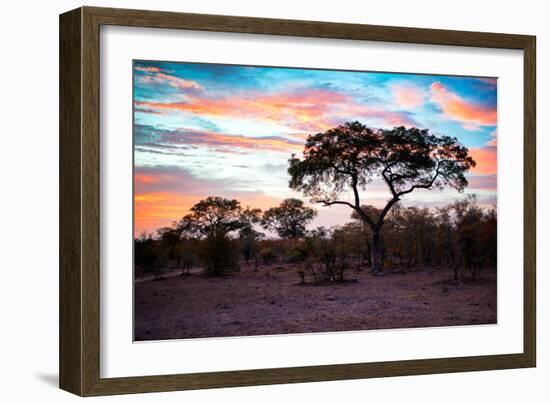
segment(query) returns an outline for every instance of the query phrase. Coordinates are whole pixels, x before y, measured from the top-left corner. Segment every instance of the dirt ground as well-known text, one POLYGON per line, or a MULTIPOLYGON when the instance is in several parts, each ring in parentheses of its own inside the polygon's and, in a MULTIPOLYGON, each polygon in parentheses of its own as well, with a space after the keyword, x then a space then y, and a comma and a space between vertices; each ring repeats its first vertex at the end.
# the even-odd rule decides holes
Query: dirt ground
POLYGON ((467 280, 453 281, 453 271, 439 268, 377 277, 367 271, 349 271, 346 276, 350 281, 325 285, 301 285, 295 267, 291 265, 274 266, 261 268, 256 272, 250 267, 243 267, 241 272, 220 278, 209 278, 196 273, 189 276, 170 276, 161 280, 148 279, 135 282, 135 337, 136 341, 153 340, 321 332, 463 325, 494 324, 497 319, 497 300, 496 271, 484 270, 476 281, 467 280))

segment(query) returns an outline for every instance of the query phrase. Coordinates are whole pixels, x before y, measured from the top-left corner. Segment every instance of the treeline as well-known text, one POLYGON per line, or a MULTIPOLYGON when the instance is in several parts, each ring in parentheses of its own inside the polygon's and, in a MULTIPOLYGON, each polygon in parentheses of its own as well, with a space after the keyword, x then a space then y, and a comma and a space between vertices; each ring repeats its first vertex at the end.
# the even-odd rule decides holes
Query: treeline
MULTIPOLYGON (((317 284, 329 281, 345 281, 348 269, 361 270, 372 266, 372 229, 354 212, 346 225, 306 230, 307 225, 316 215, 316 211, 296 199, 287 199, 278 206, 262 212, 258 209, 242 208, 239 201, 210 196, 193 206, 190 213, 170 227, 160 229, 153 234, 143 234, 135 240, 135 266, 138 271, 153 272, 160 277, 165 270, 180 269, 184 275, 193 267, 201 267, 207 275, 221 275, 238 271, 243 263, 253 265, 256 270, 265 265, 293 263, 301 282, 317 284), (279 239, 267 239, 261 228, 277 233, 279 239)), ((474 197, 469 197, 438 208, 401 207, 398 203, 389 213, 381 231, 384 272, 417 270, 428 266, 454 269, 455 279, 462 274, 475 278, 482 268, 496 268, 497 250, 497 218, 495 209, 481 208, 474 197)), ((364 214, 375 216, 380 212, 373 206, 363 206, 364 214)))
MULTIPOLYGON (((497 260, 497 216, 495 208, 481 208, 474 197, 468 197, 438 208, 419 208, 415 207, 403 208, 398 205, 391 210, 382 229, 384 264, 385 269, 399 268, 404 269, 410 269, 433 266, 452 268, 457 279, 460 269, 469 272, 474 279, 481 268, 496 268, 497 260)), ((366 242, 369 248, 369 236, 367 235, 366 242)), ((370 207, 366 211, 374 208, 370 207)), ((364 231, 369 232, 368 228, 364 231)))

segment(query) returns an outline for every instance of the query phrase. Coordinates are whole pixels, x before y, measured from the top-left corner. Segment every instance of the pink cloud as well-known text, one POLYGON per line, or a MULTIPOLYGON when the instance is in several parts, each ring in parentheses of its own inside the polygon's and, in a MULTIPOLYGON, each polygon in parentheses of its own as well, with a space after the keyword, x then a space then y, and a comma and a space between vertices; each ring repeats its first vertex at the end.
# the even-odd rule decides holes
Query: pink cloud
POLYGON ((467 101, 438 82, 434 82, 431 86, 431 100, 437 104, 441 109, 444 116, 450 119, 461 122, 466 130, 476 130, 481 126, 492 126, 496 125, 497 119, 497 111, 495 107, 490 107, 467 101))
POLYGON ((182 147, 199 145, 213 148, 221 152, 231 152, 237 149, 275 151, 289 153, 301 151, 305 140, 275 136, 253 137, 243 135, 231 134, 227 134, 204 130, 197 130, 188 128, 173 130, 157 130, 144 126, 139 126, 140 130, 153 131, 157 137, 154 143, 150 143, 143 144, 143 146, 171 153, 178 153, 182 151, 182 147))
POLYGON ((273 137, 250 137, 239 135, 229 135, 212 132, 197 132, 198 136, 195 136, 194 139, 188 139, 191 141, 195 140, 196 143, 214 146, 236 147, 240 148, 262 150, 289 152, 295 152, 303 150, 303 144, 291 141, 281 137, 271 136, 273 137))
POLYGON ((415 108, 422 105, 425 99, 425 92, 418 87, 410 85, 400 85, 396 84, 391 87, 392 93, 396 103, 400 106, 406 108, 415 108))
POLYGON ((480 174, 496 174, 497 170, 497 151, 496 147, 490 146, 476 148, 472 148, 468 151, 472 157, 476 162, 476 166, 472 170, 473 173, 480 174))
POLYGON ((495 191, 497 190, 497 178, 496 174, 490 174, 486 175, 468 175, 467 179, 468 179, 469 184, 468 188, 472 190, 476 190, 495 191))
POLYGON ((137 71, 139 71, 147 73, 157 73, 161 71, 161 69, 157 67, 151 66, 146 67, 142 66, 137 66, 133 68, 137 71))
POLYGON ((137 66, 133 68, 139 72, 146 73, 135 78, 139 80, 143 83, 148 84, 154 83, 161 84, 167 84, 175 88, 182 89, 192 89, 199 90, 203 87, 197 82, 193 80, 189 80, 172 75, 165 71, 157 67, 152 66, 146 67, 141 66, 137 66))
POLYGON ((201 85, 195 81, 191 80, 188 80, 177 77, 163 73, 157 73, 156 75, 157 79, 166 81, 172 86, 176 88, 185 89, 202 89, 201 85))

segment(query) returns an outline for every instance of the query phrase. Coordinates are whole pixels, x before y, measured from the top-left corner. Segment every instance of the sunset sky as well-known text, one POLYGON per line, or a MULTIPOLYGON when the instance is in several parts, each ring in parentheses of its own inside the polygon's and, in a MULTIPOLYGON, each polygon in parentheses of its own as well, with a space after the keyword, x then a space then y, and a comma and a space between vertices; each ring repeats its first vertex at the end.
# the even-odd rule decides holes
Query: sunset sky
MULTIPOLYGON (((287 161, 292 153, 301 154, 306 136, 329 129, 347 121, 357 120, 374 128, 389 128, 402 125, 429 129, 434 133, 454 136, 469 149, 478 166, 467 175, 470 184, 464 193, 475 193, 481 205, 496 204, 497 79, 385 73, 318 70, 272 67, 259 67, 185 63, 134 61, 134 79, 135 235, 167 226, 187 213, 192 205, 206 196, 220 196, 239 199, 242 205, 265 209, 279 204, 285 198, 294 197, 308 200, 288 187, 287 161)), ((453 189, 416 191, 404 197, 403 206, 438 206, 463 196, 453 189)), ((343 224, 349 220, 350 210, 347 206, 317 207, 319 214, 311 226, 343 224)), ((362 194, 363 204, 383 205, 389 196, 389 192, 383 183, 374 180, 362 194)))

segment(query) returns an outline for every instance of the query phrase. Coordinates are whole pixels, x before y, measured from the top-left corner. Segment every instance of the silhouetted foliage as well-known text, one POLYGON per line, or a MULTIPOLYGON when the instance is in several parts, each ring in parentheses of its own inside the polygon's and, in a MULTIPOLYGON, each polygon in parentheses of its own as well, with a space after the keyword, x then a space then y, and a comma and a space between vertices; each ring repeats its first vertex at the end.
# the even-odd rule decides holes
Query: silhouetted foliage
POLYGON ((152 234, 143 233, 139 238, 135 240, 135 248, 134 252, 135 256, 136 269, 140 269, 146 272, 151 272, 155 274, 155 278, 160 278, 164 269, 165 269, 168 261, 168 252, 165 248, 165 244, 158 240, 154 239, 152 234))
POLYGON ((242 254, 247 264, 252 260, 256 260, 259 251, 258 246, 258 241, 264 238, 265 236, 264 234, 254 230, 252 227, 247 227, 239 232, 239 236, 242 254))
POLYGON ((238 242, 222 234, 221 232, 214 230, 205 237, 201 243, 200 256, 204 266, 206 274, 216 276, 238 271, 240 267, 238 259, 239 255, 238 242))
MULTIPOLYGON (((496 268, 496 250, 497 228, 496 210, 479 207, 475 196, 470 196, 442 207, 432 209, 415 207, 404 208, 397 204, 388 215, 381 233, 384 239, 383 260, 385 270, 414 270, 434 266, 451 268, 455 270, 455 278, 458 279, 460 268, 466 269, 475 278, 478 270, 483 267, 496 268)), ((371 206, 363 206, 363 211, 377 210, 371 206)), ((360 221, 356 214, 352 214, 353 219, 360 221)))
POLYGON ((176 261, 176 268, 180 268, 182 258, 181 251, 182 253, 181 244, 181 235, 180 231, 176 228, 172 227, 165 227, 157 230, 157 238, 159 242, 159 246, 164 252, 168 260, 176 261))
POLYGON ((230 239, 229 235, 234 232, 240 231, 241 233, 252 230, 252 225, 259 220, 261 210, 257 209, 242 208, 239 201, 216 197, 209 197, 198 202, 190 209, 191 213, 186 216, 180 221, 181 225, 189 231, 197 234, 204 239, 201 250, 201 257, 206 269, 206 273, 210 275, 219 275, 238 270, 238 244, 234 239, 230 239))
POLYGON ((259 253, 260 259, 261 259, 263 264, 268 265, 272 264, 273 263, 277 260, 277 255, 273 249, 269 247, 265 247, 265 248, 260 249, 259 253))
POLYGON ((458 201, 453 204, 453 209, 456 215, 457 237, 459 247, 462 259, 462 265, 471 272, 472 278, 476 278, 479 269, 488 263, 491 264, 496 261, 496 212, 493 210, 486 213, 478 206, 475 198, 469 198, 467 199, 458 201))
POLYGON ((272 207, 264 212, 261 221, 262 226, 266 229, 274 231, 283 239, 296 239, 304 236, 306 232, 306 226, 317 214, 316 210, 310 207, 305 206, 302 200, 290 198, 285 200, 277 207, 272 207))
POLYGON ((474 279, 481 267, 496 267, 496 211, 481 208, 473 196, 436 209, 415 207, 403 208, 398 204, 403 197, 417 189, 443 189, 446 185, 462 192, 468 184, 465 174, 476 163, 456 138, 431 134, 428 130, 400 127, 389 130, 373 130, 358 122, 350 122, 325 132, 308 136, 301 159, 293 155, 289 161, 290 187, 310 197, 311 201, 325 206, 345 205, 351 208, 353 222, 327 229, 321 227, 309 232, 306 226, 317 216, 317 211, 298 199, 285 199, 279 206, 270 208, 263 213, 258 209, 242 208, 238 200, 211 196, 196 203, 187 215, 171 227, 158 229, 156 236, 145 235, 135 240, 136 267, 159 273, 172 262, 185 272, 200 259, 207 274, 218 275, 239 270, 239 251, 247 264, 254 260, 256 269, 259 261, 267 265, 279 261, 300 265, 299 274, 303 283, 310 276, 313 283, 328 281, 343 281, 346 269, 354 267, 359 271, 364 264, 369 264, 375 274, 390 270, 412 270, 429 266, 453 267, 457 279, 461 268, 467 269, 474 279), (390 197, 381 208, 361 204, 361 193, 375 177, 387 185, 390 197), (278 240, 263 240, 263 235, 253 228, 258 224, 282 238, 278 240), (352 201, 345 200, 346 192, 352 195, 352 201))
POLYGON ((317 284, 336 281, 340 282, 345 280, 344 272, 350 267, 350 260, 352 248, 347 242, 348 233, 344 233, 343 227, 335 227, 331 230, 321 227, 319 227, 307 233, 304 241, 294 246, 301 252, 299 261, 303 263, 298 271, 301 283, 306 283, 309 277, 311 283, 317 284))
MULTIPOLYGON (((350 269, 360 270, 369 263, 372 229, 356 211, 352 211, 350 223, 329 228, 319 227, 305 232, 301 238, 281 239, 267 239, 252 227, 259 222, 259 209, 242 209, 239 202, 214 198, 209 198, 200 202, 201 209, 196 209, 169 228, 161 228, 154 234, 143 234, 135 240, 135 253, 136 269, 154 273, 157 278, 170 267, 182 269, 184 274, 193 266, 202 265, 206 274, 217 275, 239 270, 239 260, 243 258, 246 263, 253 263, 257 271, 259 263, 270 265, 276 262, 294 265, 302 283, 321 284, 329 282, 345 281, 350 269)), ((479 207, 474 195, 437 208, 417 207, 402 207, 398 202, 388 213, 380 233, 384 240, 382 252, 382 270, 388 273, 421 270, 432 268, 449 268, 454 270, 455 280, 463 272, 475 279, 483 268, 496 268, 497 250, 497 218, 495 209, 479 207)), ((362 205, 361 209, 364 215, 375 216, 381 213, 379 208, 362 205)))

